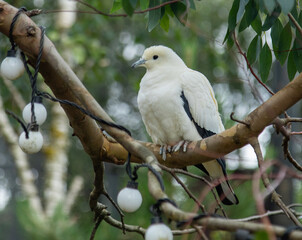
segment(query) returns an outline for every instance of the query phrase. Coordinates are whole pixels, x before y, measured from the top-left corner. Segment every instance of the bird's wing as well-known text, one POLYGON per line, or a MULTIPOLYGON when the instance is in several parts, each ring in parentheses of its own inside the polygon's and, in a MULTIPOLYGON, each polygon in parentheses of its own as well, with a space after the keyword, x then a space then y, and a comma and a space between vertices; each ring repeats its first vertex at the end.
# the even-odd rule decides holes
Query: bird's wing
POLYGON ((213 90, 209 82, 205 76, 199 72, 188 69, 180 76, 182 84, 183 95, 187 100, 189 108, 186 110, 187 114, 190 112, 192 117, 198 126, 212 133, 208 133, 211 135, 206 136, 202 136, 203 138, 220 132, 224 130, 224 129, 218 110, 217 104, 213 90))
MULTIPOLYGON (((181 98, 182 98, 185 111, 190 119, 194 124, 199 134, 203 139, 211 136, 224 130, 224 129, 218 110, 217 104, 212 87, 206 77, 200 73, 189 69, 181 75, 182 87, 181 98)), ((201 164, 195 165, 200 169, 213 178, 219 181, 219 183, 216 188, 223 203, 228 205, 233 204, 237 204, 238 200, 233 190, 226 179, 226 168, 225 161, 218 157, 217 161, 211 161, 201 164)))

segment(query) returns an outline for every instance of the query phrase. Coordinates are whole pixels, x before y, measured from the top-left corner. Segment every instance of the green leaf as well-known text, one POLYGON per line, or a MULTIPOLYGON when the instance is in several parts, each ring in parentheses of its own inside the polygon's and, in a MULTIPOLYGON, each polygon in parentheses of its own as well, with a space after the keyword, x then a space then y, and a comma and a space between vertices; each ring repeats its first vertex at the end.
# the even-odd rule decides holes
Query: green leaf
POLYGON ((247 16, 246 13, 245 13, 239 25, 239 27, 238 31, 241 32, 247 28, 248 26, 247 20, 247 16))
MULTIPOLYGON (((258 11, 256 7, 255 1, 254 0, 250 0, 245 7, 245 12, 243 17, 239 26, 239 32, 243 31, 244 30, 248 27, 249 27, 252 22, 256 17, 258 15, 258 11)), ((238 13, 237 15, 237 20, 238 18, 238 13)))
POLYGON ((110 11, 110 13, 113 13, 117 11, 122 8, 122 4, 120 0, 115 0, 113 3, 113 5, 110 11))
POLYGON ((130 0, 130 2, 131 6, 135 9, 137 4, 137 0, 130 0))
POLYGON ((169 31, 169 17, 167 13, 165 13, 162 18, 161 17, 160 24, 161 28, 167 32, 169 31))
MULTIPOLYGON (((149 32, 151 31, 159 24, 161 15, 161 9, 159 8, 154 10, 153 10, 149 12, 148 30, 149 32)), ((160 4, 160 0, 150 0, 149 8, 151 8, 159 5, 160 4)))
POLYGON ((279 41, 278 46, 279 54, 278 52, 277 58, 281 64, 282 65, 284 64, 287 58, 290 48, 292 40, 292 33, 290 23, 288 22, 281 32, 279 41))
MULTIPOLYGON (((302 41, 302 36, 299 30, 295 27, 296 29, 296 38, 301 40, 299 41, 302 41)), ((302 25, 302 14, 301 12, 298 18, 297 17, 297 21, 301 27, 302 25)))
POLYGON ((178 2, 171 4, 171 8, 175 16, 176 16, 180 23, 184 24, 186 22, 187 18, 187 8, 185 4, 181 2, 178 2))
POLYGON ((260 67, 260 75, 263 82, 266 82, 267 78, 268 78, 272 63, 272 56, 271 51, 267 43, 265 43, 265 44, 261 50, 260 55, 259 61, 260 67))
POLYGON ((232 37, 229 37, 227 40, 227 47, 228 49, 232 48, 233 44, 234 46, 234 41, 232 37))
POLYGON ((272 14, 267 16, 265 21, 262 27, 262 31, 266 31, 271 28, 271 27, 275 22, 278 18, 280 14, 281 10, 278 6, 272 14))
POLYGON ((245 10, 246 14, 246 18, 248 26, 250 25, 257 16, 258 15, 258 11, 254 0, 250 0, 248 4, 246 5, 245 10))
POLYGON ((292 16, 297 20, 299 16, 298 12, 296 7, 293 7, 291 11, 292 16))
POLYGON ((263 0, 264 4, 265 7, 269 14, 271 15, 276 6, 277 5, 275 0, 263 0))
POLYGON ((128 14, 126 15, 132 16, 133 12, 134 12, 134 8, 131 3, 130 0, 122 0, 122 4, 124 11, 128 14))
POLYGON ((293 54, 294 60, 296 67, 296 68, 300 74, 302 71, 302 45, 301 41, 298 41, 301 40, 301 38, 298 40, 297 38, 295 41, 293 47, 293 54))
POLYGON ((281 8, 283 13, 286 15, 291 11, 294 6, 295 2, 295 0, 277 0, 277 1, 281 8))
POLYGON ((271 32, 271 36, 272 42, 274 53, 277 59, 279 58, 279 41, 281 33, 283 29, 283 27, 280 20, 278 18, 272 27, 271 32))
POLYGON ((140 6, 141 10, 144 10, 148 8, 149 2, 148 0, 140 0, 140 6))
POLYGON ((292 80, 294 78, 297 71, 297 70, 294 58, 294 51, 290 51, 288 58, 287 64, 287 68, 288 76, 289 80, 292 80))
POLYGON ((234 0, 233 4, 229 13, 228 22, 228 27, 230 32, 231 32, 235 29, 237 22, 237 14, 239 7, 240 0, 234 0))
POLYGON ((166 5, 165 8, 165 13, 169 14, 167 15, 170 16, 172 19, 174 16, 174 14, 172 10, 170 5, 166 5))
POLYGON ((251 42, 248 49, 247 54, 247 58, 250 64, 253 64, 257 59, 259 55, 261 49, 262 43, 261 36, 257 35, 256 35, 251 42))
POLYGON ((263 13, 267 13, 266 8, 264 4, 264 1, 262 0, 255 0, 257 4, 257 6, 258 6, 260 11, 263 13))
POLYGON ((230 32, 228 27, 226 34, 224 38, 223 43, 224 44, 226 40, 231 39, 233 38, 231 37, 230 36, 230 32))
POLYGON ((236 23, 237 23, 241 20, 245 12, 245 8, 246 4, 250 1, 248 0, 240 0, 238 11, 237 10, 236 23))
POLYGON ((251 24, 251 25, 255 32, 259 35, 261 35, 262 31, 262 22, 260 17, 259 14, 258 14, 254 20, 251 24))
POLYGON ((271 36, 273 45, 278 46, 281 33, 283 29, 283 27, 281 22, 278 18, 272 27, 271 32, 271 36))

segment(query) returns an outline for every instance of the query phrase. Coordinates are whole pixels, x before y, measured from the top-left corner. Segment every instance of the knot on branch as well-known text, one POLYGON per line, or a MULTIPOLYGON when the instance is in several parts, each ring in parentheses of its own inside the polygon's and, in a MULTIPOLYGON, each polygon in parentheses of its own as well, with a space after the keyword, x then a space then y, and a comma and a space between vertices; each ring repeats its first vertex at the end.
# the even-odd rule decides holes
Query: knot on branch
POLYGON ((240 120, 239 120, 235 118, 234 119, 234 114, 236 113, 232 112, 230 115, 230 119, 234 121, 245 125, 249 128, 250 128, 250 123, 240 120))

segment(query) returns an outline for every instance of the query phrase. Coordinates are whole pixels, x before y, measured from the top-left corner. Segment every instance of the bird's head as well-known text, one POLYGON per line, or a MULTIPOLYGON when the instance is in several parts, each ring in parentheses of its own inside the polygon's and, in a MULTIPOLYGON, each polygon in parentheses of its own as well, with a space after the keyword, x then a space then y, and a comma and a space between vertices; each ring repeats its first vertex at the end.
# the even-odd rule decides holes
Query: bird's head
POLYGON ((172 67, 178 67, 185 66, 185 65, 182 59, 171 49, 167 47, 160 45, 156 46, 154 46, 147 48, 144 52, 142 56, 139 60, 132 64, 132 68, 139 67, 141 66, 147 68, 147 70, 156 69, 156 68, 165 67, 165 68, 172 67))

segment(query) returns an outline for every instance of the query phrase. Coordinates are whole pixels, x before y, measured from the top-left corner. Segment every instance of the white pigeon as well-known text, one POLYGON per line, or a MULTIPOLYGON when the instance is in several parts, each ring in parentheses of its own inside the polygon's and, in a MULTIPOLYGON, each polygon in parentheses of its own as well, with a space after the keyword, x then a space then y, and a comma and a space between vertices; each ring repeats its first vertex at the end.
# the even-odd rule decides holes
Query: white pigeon
MULTIPOLYGON (((151 137, 153 142, 161 145, 161 155, 165 161, 166 156, 166 151, 178 151, 182 145, 185 152, 188 141, 196 141, 220 132, 224 129, 218 110, 217 104, 213 90, 207 78, 202 74, 187 67, 181 58, 171 49, 167 47, 159 45, 150 47, 145 50, 141 59, 134 63, 132 67, 144 66, 147 70, 140 83, 140 89, 138 95, 138 107, 147 131, 151 137)), ((238 200, 233 190, 226 179, 226 168, 224 160, 219 159, 196 165, 214 180, 219 182, 216 188, 222 202, 227 205, 238 204, 238 200)))

